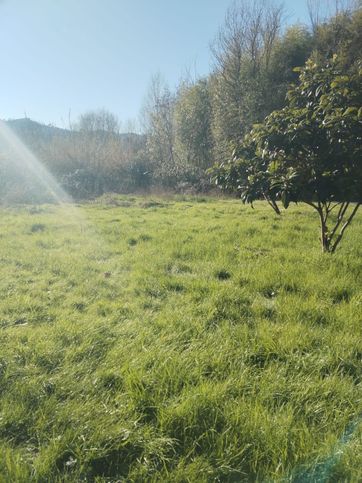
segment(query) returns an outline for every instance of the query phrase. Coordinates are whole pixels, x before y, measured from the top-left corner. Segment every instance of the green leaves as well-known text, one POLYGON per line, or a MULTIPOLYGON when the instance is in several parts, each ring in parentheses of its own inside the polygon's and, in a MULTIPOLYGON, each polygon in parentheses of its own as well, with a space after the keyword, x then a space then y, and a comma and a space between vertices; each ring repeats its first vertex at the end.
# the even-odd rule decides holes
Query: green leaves
POLYGON ((344 111, 343 116, 346 116, 352 114, 357 114, 358 112, 358 108, 356 107, 349 107, 344 111))
POLYGON ((267 117, 263 125, 253 132, 253 139, 265 162, 271 188, 287 209, 290 199, 304 201, 324 201, 330 199, 358 200, 361 196, 361 188, 356 189, 356 183, 362 186, 361 172, 362 146, 361 134, 362 130, 361 122, 362 112, 361 102, 362 94, 360 73, 356 70, 346 73, 340 70, 336 57, 325 65, 318 65, 310 61, 300 71, 300 83, 289 91, 288 104, 282 111, 276 111, 267 117))
MULTIPOLYGON (((265 198, 275 211, 279 201, 286 210, 292 202, 306 202, 323 213, 321 219, 324 225, 329 214, 328 207, 332 202, 362 202, 362 73, 354 68, 345 73, 338 63, 339 59, 335 58, 325 64, 319 64, 309 60, 300 72, 299 84, 291 87, 288 93, 287 105, 284 109, 271 113, 262 124, 257 124, 253 129, 234 150, 233 157, 228 164, 219 171, 219 179, 222 185, 239 190, 243 203, 251 203, 258 199, 265 198)), ((328 233, 325 227, 323 232, 328 233)))

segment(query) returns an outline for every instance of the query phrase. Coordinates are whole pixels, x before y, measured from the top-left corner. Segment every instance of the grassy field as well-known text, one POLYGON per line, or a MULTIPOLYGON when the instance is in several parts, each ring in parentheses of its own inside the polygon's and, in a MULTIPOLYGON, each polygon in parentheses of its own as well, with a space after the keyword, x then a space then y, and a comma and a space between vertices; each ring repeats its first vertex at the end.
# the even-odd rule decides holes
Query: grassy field
POLYGON ((362 217, 359 213, 335 256, 321 254, 318 239, 318 220, 312 211, 297 205, 278 219, 266 205, 258 202, 254 210, 235 201, 184 198, 158 199, 107 196, 97 202, 71 208, 48 205, 1 208, 0 224, 0 482, 134 481, 191 482, 226 481, 362 481, 362 217))

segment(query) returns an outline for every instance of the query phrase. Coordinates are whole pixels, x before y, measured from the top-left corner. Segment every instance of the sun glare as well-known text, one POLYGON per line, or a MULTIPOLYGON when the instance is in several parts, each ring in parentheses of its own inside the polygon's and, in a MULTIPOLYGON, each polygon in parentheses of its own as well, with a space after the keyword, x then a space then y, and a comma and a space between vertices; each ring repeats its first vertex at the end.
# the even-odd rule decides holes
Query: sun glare
POLYGON ((53 201, 58 203, 71 202, 71 198, 61 187, 50 173, 32 152, 4 122, 0 120, 0 156, 5 162, 11 164, 12 168, 18 171, 19 176, 27 175, 30 181, 38 181, 42 187, 46 189, 53 201))

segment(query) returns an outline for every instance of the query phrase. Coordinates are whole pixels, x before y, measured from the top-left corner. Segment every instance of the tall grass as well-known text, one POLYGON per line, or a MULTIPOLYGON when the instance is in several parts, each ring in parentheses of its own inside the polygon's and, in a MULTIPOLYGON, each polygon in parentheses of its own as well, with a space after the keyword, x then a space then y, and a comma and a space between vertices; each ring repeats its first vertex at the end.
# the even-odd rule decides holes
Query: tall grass
POLYGON ((318 240, 318 222, 313 212, 297 206, 281 217, 276 217, 262 202, 253 210, 231 200, 183 199, 154 200, 128 197, 114 199, 78 207, 82 217, 77 218, 54 206, 3 208, 0 220, 0 481, 169 481, 176 482, 229 481, 325 481, 361 481, 362 345, 362 219, 358 216, 335 256, 321 255, 318 240))

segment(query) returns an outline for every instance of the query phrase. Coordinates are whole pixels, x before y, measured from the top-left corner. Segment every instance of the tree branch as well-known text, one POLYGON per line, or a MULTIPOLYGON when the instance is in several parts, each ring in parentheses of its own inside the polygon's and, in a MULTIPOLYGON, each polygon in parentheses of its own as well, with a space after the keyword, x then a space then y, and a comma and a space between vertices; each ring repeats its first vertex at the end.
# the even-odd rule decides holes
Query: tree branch
POLYGON ((329 212, 331 212, 341 203, 339 202, 335 203, 329 210, 329 212))
POLYGON ((349 202, 342 202, 341 206, 338 212, 337 219, 337 221, 332 231, 329 236, 329 238, 331 241, 337 231, 342 221, 347 209, 349 205, 349 202))
POLYGON ((264 191, 263 193, 264 199, 265 199, 275 212, 276 214, 281 215, 280 209, 279 208, 276 202, 269 197, 264 191))
MULTIPOLYGON (((358 202, 352 211, 352 212, 342 227, 340 232, 337 238, 330 251, 332 252, 330 253, 334 253, 343 236, 344 232, 347 227, 351 222, 355 215, 360 205, 358 202)), ((348 202, 347 205, 349 204, 348 202)))
POLYGON ((318 207, 315 203, 307 201, 304 201, 305 203, 311 206, 318 211, 318 207))

